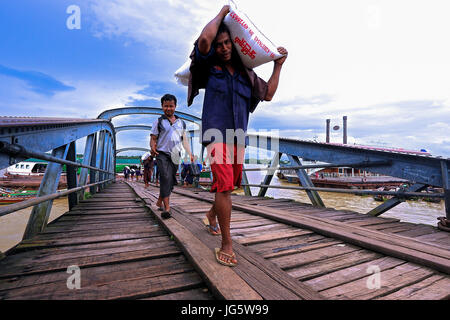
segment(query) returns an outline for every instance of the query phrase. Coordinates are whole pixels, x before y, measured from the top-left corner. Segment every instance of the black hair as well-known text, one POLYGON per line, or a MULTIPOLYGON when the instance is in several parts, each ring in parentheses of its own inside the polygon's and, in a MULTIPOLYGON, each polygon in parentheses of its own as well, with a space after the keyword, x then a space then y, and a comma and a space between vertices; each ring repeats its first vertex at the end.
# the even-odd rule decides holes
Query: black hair
POLYGON ((177 104, 177 99, 174 95, 170 94, 165 94, 161 99, 161 105, 163 105, 164 101, 174 101, 175 103, 175 107, 177 104))

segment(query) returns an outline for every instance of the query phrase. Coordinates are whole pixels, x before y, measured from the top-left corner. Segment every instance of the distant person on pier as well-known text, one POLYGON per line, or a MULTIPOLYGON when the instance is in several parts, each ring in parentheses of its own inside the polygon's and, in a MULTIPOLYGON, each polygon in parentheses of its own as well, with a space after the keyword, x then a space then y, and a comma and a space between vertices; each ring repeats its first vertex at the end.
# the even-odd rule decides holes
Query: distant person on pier
POLYGON ((123 170, 124 178, 127 182, 128 180, 128 178, 130 174, 130 168, 127 166, 125 166, 123 170))
POLYGON ((152 124, 151 139, 150 143, 152 154, 156 156, 157 165, 160 176, 160 193, 159 198, 156 204, 163 212, 161 216, 164 219, 170 218, 170 195, 174 187, 177 183, 176 174, 181 154, 181 147, 182 145, 193 162, 193 158, 189 146, 185 131, 187 126, 184 121, 175 115, 175 110, 177 105, 177 101, 176 97, 170 94, 166 94, 161 99, 161 103, 164 114, 152 124))
POLYGON ((143 167, 143 178, 145 186, 145 188, 148 188, 149 184, 151 181, 153 173, 153 168, 154 160, 150 153, 148 152, 142 156, 141 159, 141 163, 143 167))
POLYGON ((210 192, 215 192, 215 200, 204 221, 209 232, 214 235, 222 235, 222 244, 220 249, 216 248, 215 255, 218 262, 228 266, 235 266, 237 262, 232 246, 230 231, 231 210, 232 206, 231 194, 235 186, 240 188, 242 177, 242 167, 246 143, 245 135, 248 123, 249 113, 254 111, 260 101, 271 101, 277 89, 282 66, 286 59, 288 51, 280 46, 277 51, 284 56, 274 61, 273 72, 268 82, 258 77, 254 71, 244 66, 235 48, 228 29, 223 22, 224 17, 229 13, 230 7, 226 4, 220 11, 218 15, 205 26, 195 44, 190 57, 192 61, 190 67, 191 75, 188 92, 188 105, 190 106, 201 88, 205 88, 202 117, 202 143, 206 146, 210 160, 213 177, 213 184, 210 192), (227 130, 235 133, 231 140, 227 136, 227 130), (221 142, 216 135, 221 135, 221 142))
POLYGON ((135 176, 135 170, 132 166, 130 170, 131 181, 133 181, 135 176))
POLYGON ((137 167, 136 170, 136 181, 140 181, 139 180, 142 175, 141 169, 138 165, 137 167))

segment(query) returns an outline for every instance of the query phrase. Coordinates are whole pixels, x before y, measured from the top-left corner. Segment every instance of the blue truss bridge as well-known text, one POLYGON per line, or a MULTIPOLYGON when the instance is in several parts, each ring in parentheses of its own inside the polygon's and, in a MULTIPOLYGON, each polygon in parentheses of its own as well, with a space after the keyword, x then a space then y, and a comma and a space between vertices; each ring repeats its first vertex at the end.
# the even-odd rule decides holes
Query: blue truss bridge
MULTIPOLYGON (((249 134, 249 138, 257 148, 276 151, 271 163, 265 168, 243 168, 243 195, 233 194, 231 232, 238 265, 232 268, 220 265, 215 261, 214 248, 220 247, 220 237, 210 235, 201 220, 214 202, 214 195, 198 185, 192 188, 175 187, 171 198, 172 219, 163 220, 155 204, 160 192, 155 184, 145 189, 143 182, 118 180, 115 171, 117 154, 129 150, 148 150, 148 146, 130 146, 119 150, 116 146, 122 130, 151 130, 150 126, 134 125, 115 127, 111 120, 116 116, 142 114, 161 115, 162 109, 147 107, 127 107, 103 111, 96 119, 0 117, 0 170, 30 158, 48 161, 36 198, 0 207, 0 217, 25 208, 32 208, 22 241, 0 255, 0 299, 15 300, 89 299, 210 300, 439 300, 450 298, 450 160, 425 154, 364 148, 342 144, 333 144, 249 134), (408 188, 397 191, 328 188, 315 186, 306 169, 348 167, 411 181, 408 188), (409 197, 429 197, 443 200, 445 204, 443 215, 434 226, 405 222, 382 215, 409 197), (320 193, 329 192, 380 195, 390 195, 390 199, 365 214, 325 207, 320 193), (288 199, 271 199, 265 195, 269 188, 303 189, 311 202, 303 203, 288 199), (296 175, 299 186, 279 186, 271 184, 274 174, 288 170, 296 175), (54 199, 67 196, 69 210, 54 221, 48 222, 54 199), (261 170, 267 173, 259 184, 249 184, 246 171, 261 170), (66 173, 67 189, 58 191, 63 166, 66 173), (429 186, 443 191, 431 194, 424 192, 429 186), (84 140, 84 150, 76 150, 76 141, 84 140), (280 163, 281 156, 287 156, 289 164, 280 163), (77 154, 83 153, 82 161, 77 161, 77 154)), ((192 150, 200 149, 199 159, 204 159, 204 148, 194 148, 201 119, 186 113, 176 112, 177 116, 194 124, 188 134, 192 150)))

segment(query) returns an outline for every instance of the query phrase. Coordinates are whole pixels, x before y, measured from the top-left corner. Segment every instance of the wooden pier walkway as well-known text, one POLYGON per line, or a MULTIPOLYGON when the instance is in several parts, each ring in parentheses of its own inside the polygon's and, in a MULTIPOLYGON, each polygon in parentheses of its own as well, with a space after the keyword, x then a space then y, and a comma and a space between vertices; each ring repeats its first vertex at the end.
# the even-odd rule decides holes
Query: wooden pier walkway
POLYGON ((152 187, 145 189, 142 183, 127 183, 117 182, 92 198, 84 201, 52 223, 41 234, 14 247, 0 263, 0 299, 207 299, 275 300, 322 299, 366 300, 371 299, 428 299, 437 300, 450 298, 450 235, 431 226, 406 223, 390 218, 374 217, 348 211, 319 208, 285 199, 273 199, 233 195, 233 206, 231 230, 239 266, 232 268, 219 265, 214 258, 213 249, 220 246, 220 238, 207 233, 201 221, 213 202, 213 194, 197 189, 177 187, 171 198, 173 219, 162 220, 155 204, 159 189, 152 187), (73 264, 80 268, 81 289, 68 289, 67 280, 71 276, 66 269, 73 264), (374 287, 374 279, 381 279, 380 287, 374 287))

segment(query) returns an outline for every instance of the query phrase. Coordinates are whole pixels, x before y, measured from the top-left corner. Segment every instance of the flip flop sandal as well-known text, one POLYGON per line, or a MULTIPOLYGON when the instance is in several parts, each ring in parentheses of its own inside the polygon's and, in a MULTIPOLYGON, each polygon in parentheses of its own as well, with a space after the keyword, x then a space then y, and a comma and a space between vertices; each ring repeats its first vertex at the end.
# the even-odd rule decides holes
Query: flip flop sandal
POLYGON ((161 216, 163 219, 167 219, 171 218, 171 215, 169 211, 166 211, 162 212, 161 216))
POLYGON ((214 227, 209 224, 209 220, 206 218, 205 218, 202 220, 205 226, 210 234, 216 236, 220 236, 221 234, 221 232, 218 225, 215 227, 214 227))
POLYGON ((219 249, 221 248, 215 248, 215 256, 217 261, 221 264, 226 266, 233 267, 237 265, 237 263, 230 262, 228 263, 220 259, 219 256, 221 254, 230 258, 234 260, 235 260, 236 257, 234 253, 231 255, 224 252, 219 249))

